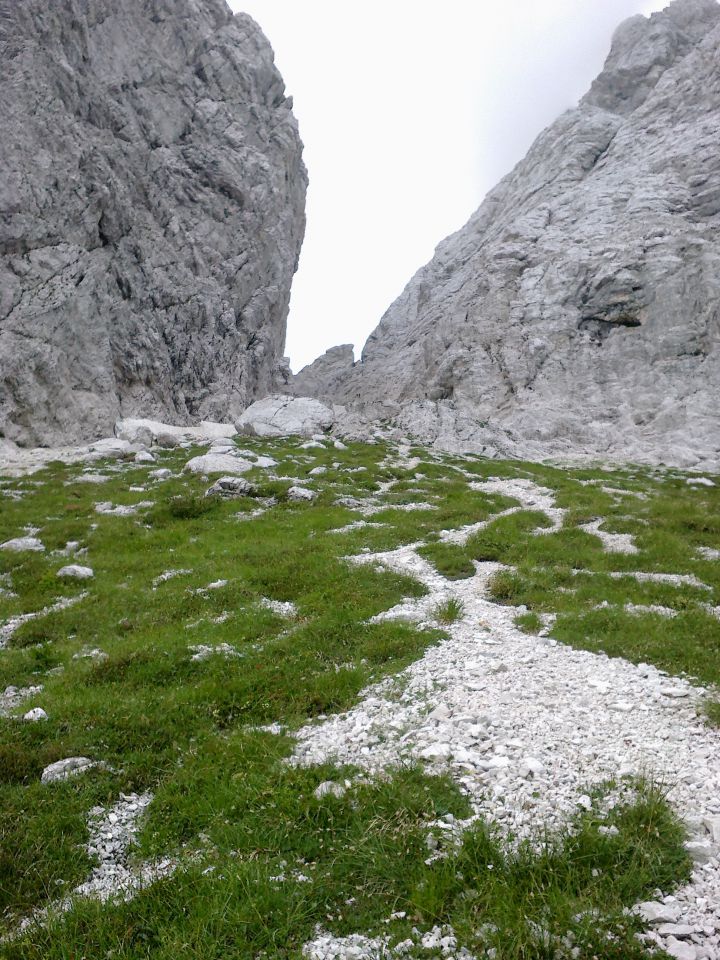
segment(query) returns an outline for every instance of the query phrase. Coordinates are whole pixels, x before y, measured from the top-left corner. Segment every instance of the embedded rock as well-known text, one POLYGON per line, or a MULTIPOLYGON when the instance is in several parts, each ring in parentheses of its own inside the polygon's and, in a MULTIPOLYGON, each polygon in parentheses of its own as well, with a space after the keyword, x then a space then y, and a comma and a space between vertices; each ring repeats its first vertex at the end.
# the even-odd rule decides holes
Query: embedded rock
POLYGON ((226 476, 218 479, 206 492, 205 497, 212 497, 216 496, 225 499, 232 499, 243 497, 251 496, 255 493, 255 489, 251 483, 239 476, 226 476))
POLYGON ((311 502, 316 499, 317 495, 314 491, 308 489, 297 485, 292 485, 287 492, 287 496, 290 501, 303 502, 311 502))
POLYGON ((36 722, 48 720, 48 715, 44 709, 39 707, 31 709, 23 715, 23 720, 27 722, 36 722))
POLYGON ((716 400, 720 374, 720 150, 720 6, 713 0, 676 0, 660 13, 634 17, 617 29, 605 67, 584 98, 540 135, 526 157, 489 195, 464 228, 440 244, 432 261, 418 272, 366 342, 361 360, 338 382, 341 354, 325 357, 300 373, 296 380, 318 398, 352 406, 369 418, 394 417, 398 426, 442 447, 529 457, 587 455, 720 469, 720 419, 716 400))
POLYGON ((13 539, 3 542, 0 546, 0 550, 15 552, 42 552, 46 549, 44 545, 38 538, 28 536, 13 539))
POLYGON ((110 434, 117 418, 141 414, 177 423, 232 417, 273 388, 283 348, 290 287, 303 235, 306 179, 297 127, 268 43, 251 17, 233 14, 221 0, 0 0, 0 43, 3 132, 0 149, 0 436, 25 446, 70 443, 110 434))
POLYGON ((85 580, 94 578, 94 572, 92 568, 85 566, 72 564, 62 567, 57 573, 57 578, 64 578, 85 580))
POLYGON ((99 765, 95 762, 85 757, 72 757, 57 761, 51 764, 44 769, 41 776, 41 783, 47 783, 58 782, 87 771, 99 765))
POLYGON ((203 475, 221 473, 231 475, 240 475, 252 469, 255 464, 230 454, 218 454, 208 453, 193 458, 186 463, 183 471, 203 475))
POLYGON ((267 397, 251 405, 240 417, 235 425, 238 433, 258 437, 281 437, 294 435, 308 437, 319 434, 330 429, 335 422, 335 415, 332 409, 315 399, 304 397, 292 397, 275 395, 267 397))

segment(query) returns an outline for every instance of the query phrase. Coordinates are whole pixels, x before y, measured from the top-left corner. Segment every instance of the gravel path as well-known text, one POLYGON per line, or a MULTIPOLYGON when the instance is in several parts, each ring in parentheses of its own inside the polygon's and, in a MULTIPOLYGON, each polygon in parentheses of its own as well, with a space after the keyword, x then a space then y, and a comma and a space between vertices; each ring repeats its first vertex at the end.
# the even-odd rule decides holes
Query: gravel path
MULTIPOLYGON (((464 616, 447 630, 451 638, 432 648, 397 679, 391 678, 366 691, 363 701, 349 712, 301 729, 293 761, 305 765, 327 762, 349 763, 376 774, 410 760, 423 763, 432 771, 448 771, 471 800, 475 814, 495 822, 506 835, 532 837, 539 825, 558 829, 579 807, 588 804, 588 788, 608 778, 636 774, 658 778, 668 787, 670 800, 694 835, 689 847, 696 864, 691 882, 669 899, 673 920, 669 927, 655 924, 653 938, 678 958, 720 960, 720 738, 697 714, 704 690, 678 678, 670 678, 655 668, 561 646, 551 639, 526 635, 513 625, 518 608, 499 606, 486 598, 487 582, 500 565, 482 562, 473 578, 450 583, 438 574, 410 545, 390 552, 350 557, 355 563, 373 563, 419 578, 430 593, 419 601, 406 601, 381 617, 399 616, 429 623, 432 609, 452 596, 463 602, 464 616)), ((514 496, 501 482, 493 489, 514 496)), ((379 955, 330 953, 326 956, 379 955)))

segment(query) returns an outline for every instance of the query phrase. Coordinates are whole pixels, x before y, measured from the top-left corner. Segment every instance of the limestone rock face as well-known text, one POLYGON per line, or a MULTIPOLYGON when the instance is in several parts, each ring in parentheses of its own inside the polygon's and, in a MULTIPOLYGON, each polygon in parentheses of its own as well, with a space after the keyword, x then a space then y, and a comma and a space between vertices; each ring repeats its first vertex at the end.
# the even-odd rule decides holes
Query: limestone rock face
MULTIPOLYGON (((439 245, 433 260, 416 274, 366 343, 361 360, 338 382, 332 377, 312 386, 314 396, 353 406, 373 416, 395 416, 403 427, 446 448, 484 450, 526 456, 585 454, 684 465, 720 463, 720 145, 720 6, 713 0, 675 0, 663 12, 626 21, 616 32, 605 68, 577 107, 565 113, 538 138, 523 161, 490 193, 466 226, 439 245)), ((299 378, 317 378, 317 363, 299 378)))
POLYGON ((303 236, 306 178, 297 126, 268 42, 248 15, 233 16, 223 0, 0 0, 0 94, 3 106, 0 175, 0 436, 25 445, 66 443, 110 434, 117 418, 138 415, 176 423, 229 419, 273 388, 283 346, 290 287, 303 236))
POLYGON ((352 344, 344 344, 330 349, 311 364, 305 367, 296 375, 289 378, 288 391, 297 396, 315 396, 319 393, 325 393, 331 395, 342 388, 342 384, 349 374, 354 364, 354 352, 352 344))

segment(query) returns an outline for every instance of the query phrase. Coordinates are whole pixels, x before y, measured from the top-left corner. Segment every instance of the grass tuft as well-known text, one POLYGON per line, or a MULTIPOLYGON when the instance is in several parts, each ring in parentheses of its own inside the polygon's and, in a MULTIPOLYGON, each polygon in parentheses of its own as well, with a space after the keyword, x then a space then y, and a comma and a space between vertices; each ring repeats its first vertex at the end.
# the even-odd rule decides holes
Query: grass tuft
POLYGON ((457 622, 463 618, 465 611, 465 605, 462 600, 455 598, 451 598, 438 605, 433 612, 433 617, 439 624, 448 625, 457 622))

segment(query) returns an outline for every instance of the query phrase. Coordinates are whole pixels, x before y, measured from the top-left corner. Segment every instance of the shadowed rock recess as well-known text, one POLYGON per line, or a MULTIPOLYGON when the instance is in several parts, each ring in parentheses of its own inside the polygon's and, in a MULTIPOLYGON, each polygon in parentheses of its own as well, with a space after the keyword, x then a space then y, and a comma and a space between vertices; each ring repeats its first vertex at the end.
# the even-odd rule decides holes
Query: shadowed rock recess
POLYGON ((630 18, 617 30, 603 71, 576 108, 565 113, 536 140, 526 157, 489 195, 464 228, 440 244, 432 261, 418 272, 366 342, 361 361, 353 366, 348 348, 338 348, 298 374, 290 390, 357 407, 369 417, 395 417, 401 427, 444 448, 527 456, 586 454, 682 465, 719 465, 720 431, 717 402, 720 379, 720 160, 720 6, 713 0, 676 0, 661 13, 630 18))
POLYGON ((110 434, 116 418, 135 414, 183 424, 196 419, 229 419, 272 389, 284 343, 289 294, 303 236, 306 178, 297 126, 268 42, 248 15, 234 16, 221 0, 0 0, 0 95, 3 106, 0 176, 0 436, 26 445, 76 441, 110 434))

